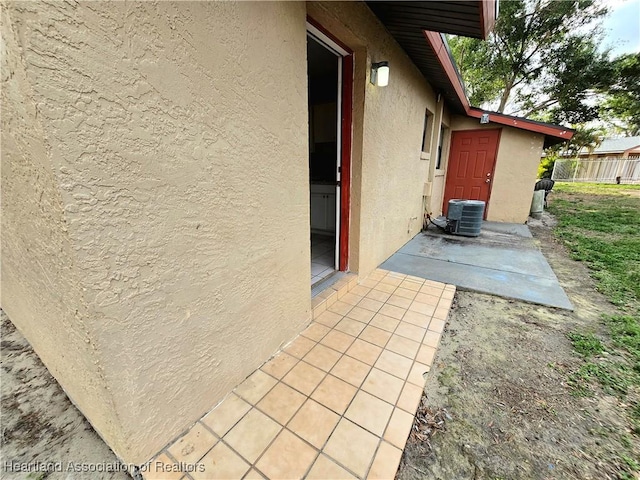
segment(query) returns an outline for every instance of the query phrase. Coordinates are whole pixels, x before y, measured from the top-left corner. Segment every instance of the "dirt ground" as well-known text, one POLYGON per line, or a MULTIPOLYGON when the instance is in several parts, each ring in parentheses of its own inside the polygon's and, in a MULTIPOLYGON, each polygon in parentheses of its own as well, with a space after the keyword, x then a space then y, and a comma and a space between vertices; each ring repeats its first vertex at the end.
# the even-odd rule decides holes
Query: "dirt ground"
POLYGON ((124 472, 112 472, 81 471, 90 468, 111 468, 107 465, 118 464, 118 460, 82 415, 70 402, 67 396, 36 355, 24 337, 17 331, 4 312, 0 311, 1 323, 1 408, 0 412, 1 442, 0 479, 69 479, 106 479, 123 480, 131 478, 124 472), (15 462, 35 465, 42 471, 16 472, 6 464, 15 462))
POLYGON ((570 259, 564 248, 555 241, 551 233, 552 218, 546 216, 530 229, 575 307, 574 313, 471 292, 458 292, 432 369, 427 379, 425 405, 444 425, 444 431, 435 427, 435 434, 427 441, 410 438, 397 476, 399 480, 428 479, 620 479, 621 452, 635 449, 635 458, 640 458, 640 442, 626 431, 626 423, 615 397, 602 394, 589 398, 572 396, 566 383, 569 372, 576 370, 582 361, 573 352, 566 334, 574 329, 602 333, 599 314, 614 312, 614 307, 598 292, 584 265, 570 259))

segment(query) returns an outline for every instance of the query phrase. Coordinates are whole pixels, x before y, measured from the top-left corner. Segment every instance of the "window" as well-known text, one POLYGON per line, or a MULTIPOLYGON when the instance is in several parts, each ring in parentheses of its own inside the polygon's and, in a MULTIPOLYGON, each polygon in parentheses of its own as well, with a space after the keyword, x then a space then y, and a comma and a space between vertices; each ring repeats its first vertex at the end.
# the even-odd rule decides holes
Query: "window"
POLYGON ((431 149, 431 143, 433 128, 433 113, 427 109, 425 113, 424 127, 423 131, 422 146, 422 152, 429 153, 431 149))

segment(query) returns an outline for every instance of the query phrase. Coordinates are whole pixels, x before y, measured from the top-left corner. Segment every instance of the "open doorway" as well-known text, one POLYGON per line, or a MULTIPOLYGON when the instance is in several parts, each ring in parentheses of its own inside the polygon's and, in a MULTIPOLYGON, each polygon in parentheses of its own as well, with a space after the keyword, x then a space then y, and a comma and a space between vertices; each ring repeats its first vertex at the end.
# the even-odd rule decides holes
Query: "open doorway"
POLYGON ((342 56, 310 32, 307 38, 308 104, 309 120, 310 222, 311 240, 311 286, 332 275, 339 268, 340 186, 341 144, 340 140, 341 86, 341 70, 342 56))

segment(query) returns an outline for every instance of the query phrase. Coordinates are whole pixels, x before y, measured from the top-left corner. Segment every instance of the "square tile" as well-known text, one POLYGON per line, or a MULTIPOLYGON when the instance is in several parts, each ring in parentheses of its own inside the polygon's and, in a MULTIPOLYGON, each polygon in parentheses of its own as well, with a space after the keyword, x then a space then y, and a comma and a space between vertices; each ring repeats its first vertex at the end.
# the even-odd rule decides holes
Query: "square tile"
POLYGON ((325 373, 321 370, 304 362, 299 362, 283 379, 282 381, 306 395, 310 395, 311 393, 325 376, 325 373))
POLYGON ((316 461, 306 477, 306 480, 357 480, 354 476, 345 470, 327 457, 321 454, 316 461))
POLYGON ((389 271, 387 274, 388 278, 389 277, 397 278, 402 280, 406 278, 407 276, 406 274, 398 273, 400 272, 389 271))
MULTIPOLYGON (((347 317, 356 320, 360 322, 367 323, 372 319, 375 314, 375 312, 371 310, 364 308, 360 306, 356 306, 348 313, 347 317)), ((369 300, 371 299, 366 299, 369 300)))
POLYGON ((328 347, 318 343, 304 358, 304 361, 320 369, 328 372, 335 364, 341 356, 340 353, 328 347))
POLYGON ((431 330, 439 334, 443 332, 446 323, 445 320, 440 319, 436 318, 433 318, 430 323, 429 326, 429 330, 431 330))
POLYGON ((364 297, 358 304, 357 306, 363 309, 371 311, 375 313, 376 312, 384 305, 384 303, 379 301, 364 297))
POLYGON ((405 383, 397 403, 397 407, 401 408, 411 414, 415 415, 423 392, 423 388, 413 384, 409 383, 405 383))
POLYGON ((290 355, 300 359, 314 346, 315 346, 316 342, 307 338, 303 336, 298 336, 292 343, 285 347, 284 351, 290 355))
POLYGON ((323 453, 336 460, 356 474, 359 478, 364 478, 375 453, 379 441, 378 437, 374 435, 348 420, 343 418, 339 423, 329 439, 323 453))
POLYGON ((350 290, 350 293, 361 296, 365 297, 371 290, 372 289, 361 285, 357 285, 357 286, 350 290))
POLYGON ((384 347, 391 336, 390 332, 371 326, 367 326, 362 332, 359 337, 363 340, 381 347, 384 347))
POLYGON ((427 330, 427 331, 424 338, 423 339, 423 344, 435 348, 437 348, 440 338, 441 334, 437 332, 435 332, 431 330, 427 330))
POLYGON ((344 353, 351 345, 356 338, 341 331, 333 330, 327 334, 320 343, 342 353, 344 353))
POLYGON ((386 302, 386 300, 392 295, 389 293, 384 292, 377 290, 372 290, 366 295, 365 296, 366 298, 370 298, 377 301, 386 302))
POLYGON ((403 321, 426 329, 429 325, 432 317, 430 316, 409 310, 405 314, 402 319, 403 321))
POLYGON ((270 479, 295 479, 302 478, 316 458, 318 451, 287 430, 283 430, 267 450, 257 463, 256 467, 270 479))
POLYGON ((234 391, 239 396, 250 403, 255 405, 268 392, 278 382, 274 378, 260 370, 257 370, 241 383, 234 391))
POLYGON ((331 375, 327 375, 313 393, 311 397, 324 406, 329 408, 338 414, 343 414, 347 407, 357 392, 357 388, 342 380, 331 375))
POLYGON ((374 288, 377 284, 379 282, 369 277, 364 280, 360 281, 359 284, 365 287, 370 288, 374 288))
POLYGON ((414 311, 425 315, 433 315, 435 311, 435 307, 433 306, 418 302, 414 301, 410 306, 408 310, 410 311, 414 311))
MULTIPOLYGON (((364 328, 366 324, 352 319, 348 317, 346 317, 338 323, 335 327, 335 329, 344 333, 357 337, 361 332, 364 328)), ((353 309, 358 308, 357 306, 353 309)))
POLYGON ((409 307, 412 302, 412 299, 405 298, 394 294, 387 300, 387 304, 406 309, 409 307))
POLYGON ((214 445, 218 440, 211 432, 200 423, 196 423, 189 431, 175 442, 167 449, 171 456, 179 462, 190 463, 197 463, 214 445))
POLYGON ((336 313, 343 316, 347 314, 353 307, 354 306, 350 304, 339 300, 329 307, 328 310, 329 311, 336 313))
POLYGON ((448 316, 449 312, 450 309, 445 307, 438 307, 433 314, 433 317, 436 319, 446 320, 448 316))
POLYGON ((406 309, 395 306, 389 304, 385 304, 379 311, 379 315, 380 314, 399 320, 402 318, 406 311, 406 309))
POLYGON ((407 275, 406 279, 410 281, 416 282, 420 284, 420 285, 424 284, 425 280, 426 279, 417 276, 407 275))
POLYGON ((396 403, 403 388, 405 382, 401 379, 378 369, 373 368, 362 385, 361 389, 393 405, 396 403))
POLYGON ((429 366, 418 362, 415 362, 410 371, 407 381, 420 387, 424 388, 426 381, 425 374, 429 372, 430 368, 429 366))
POLYGON ((381 313, 377 313, 372 319, 369 324, 378 328, 392 332, 395 330, 400 322, 399 320, 388 316, 381 313))
POLYGON ((373 287, 376 290, 383 291, 381 292, 388 293, 393 293, 396 289, 398 287, 384 283, 379 283, 373 287))
POLYGON ((402 279, 396 277, 390 276, 386 276, 380 280, 380 283, 383 283, 387 284, 398 287, 402 282, 402 279))
POLYGON ((300 407, 305 402, 306 397, 283 383, 279 383, 255 406, 284 426, 293 416, 300 407))
POLYGON ((281 379, 299 360, 296 358, 281 351, 280 353, 263 365, 260 369, 265 372, 278 379, 281 379))
POLYGON ((343 317, 342 315, 329 311, 325 311, 316 318, 315 321, 324 325, 332 329, 343 317))
POLYGON ((346 354, 369 365, 373 365, 382 351, 382 348, 379 347, 359 339, 356 339, 352 345, 347 351, 346 354))
POLYGON ((437 309, 442 308, 450 309, 452 304, 452 299, 445 299, 441 298, 437 305, 437 309))
POLYGON ((437 306, 440 299, 439 297, 435 296, 425 293, 418 293, 415 298, 414 300, 418 302, 433 306, 437 306))
POLYGON ((419 350, 416 360, 421 363, 431 366, 436 353, 436 348, 426 345, 422 345, 419 350))
POLYGON ((414 421, 414 415, 408 413, 399 408, 395 408, 388 425, 384 433, 383 439, 402 450, 404 448, 414 421))
POLYGON ((395 478, 402 455, 402 450, 399 449, 383 441, 379 447, 372 465, 367 478, 370 480, 387 480, 395 478))
POLYGON ((355 294, 351 292, 350 292, 343 296, 341 300, 345 303, 347 303, 353 306, 357 305, 364 297, 355 294))
POLYGON ((325 325, 313 322, 300 334, 311 340, 317 342, 321 340, 331 329, 325 325))
POLYGON ((196 469, 189 474, 196 480, 218 478, 241 478, 250 469, 250 465, 223 443, 219 442, 203 459, 197 462, 202 465, 202 470, 196 469))
POLYGON ((314 401, 309 398, 287 426, 288 429, 292 431, 318 449, 322 449, 327 439, 340 419, 340 416, 327 408, 314 401))
POLYGON ((438 287, 436 287, 430 284, 426 284, 421 287, 420 292, 420 293, 430 295, 438 298, 443 294, 444 288, 438 287))
POLYGON ((280 431, 282 428, 278 423, 271 419, 261 412, 254 408, 244 416, 244 418, 224 437, 224 441, 247 460, 250 463, 254 463, 280 431))
POLYGON ((243 480, 266 480, 263 476, 254 469, 252 468, 243 478, 243 480))
POLYGON ((414 290, 409 289, 401 287, 398 287, 394 293, 395 296, 401 297, 410 300, 414 300, 417 294, 418 293, 414 290))
POLYGON ((445 288, 444 292, 442 293, 441 298, 447 300, 451 300, 454 298, 455 294, 455 288, 450 290, 451 289, 445 288))
POLYGON ((251 408, 251 405, 233 393, 230 393, 224 400, 224 401, 202 419, 202 422, 214 432, 221 437, 225 435, 251 408))
POLYGON ((360 389, 351 403, 344 416, 345 417, 374 434, 382 437, 393 410, 393 406, 386 402, 360 389))
POLYGON ((361 385, 371 368, 369 365, 360 361, 345 355, 336 364, 331 371, 331 374, 357 387, 361 385))
POLYGON ((426 328, 419 327, 409 323, 405 322, 401 322, 396 329, 394 333, 409 339, 411 339, 420 343, 422 342, 424 335, 426 331, 426 328))
POLYGON ((400 284, 400 288, 403 288, 411 290, 418 292, 422 286, 422 283, 406 279, 400 284))
POLYGON ((410 372, 413 361, 409 359, 393 352, 385 350, 380 356, 374 366, 386 372, 396 376, 404 380, 410 372))
MULTIPOLYGON (((150 480, 179 480, 183 477, 183 473, 180 471, 173 471, 178 469, 179 465, 168 457, 167 455, 163 453, 152 460, 148 465, 148 469, 143 474, 144 478, 150 480)), ((32 477, 30 474, 26 478, 32 477)), ((46 477, 39 477, 44 478, 46 477)))
POLYGON ((390 339, 386 346, 386 349, 412 359, 414 359, 419 350, 421 344, 420 343, 398 335, 393 335, 390 339))

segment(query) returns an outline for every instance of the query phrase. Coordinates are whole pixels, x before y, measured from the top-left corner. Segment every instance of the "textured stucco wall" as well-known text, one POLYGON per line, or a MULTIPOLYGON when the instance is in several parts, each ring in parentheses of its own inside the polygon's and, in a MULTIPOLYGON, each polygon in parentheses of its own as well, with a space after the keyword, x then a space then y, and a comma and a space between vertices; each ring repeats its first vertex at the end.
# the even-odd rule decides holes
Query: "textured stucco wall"
POLYGON ((351 251, 350 268, 364 277, 421 230, 422 223, 422 197, 424 184, 427 180, 429 163, 420 159, 425 109, 435 110, 435 95, 425 79, 366 5, 358 2, 310 2, 307 7, 309 15, 353 50, 356 65, 354 115, 354 133, 352 205, 351 251), (369 82, 370 63, 385 60, 390 63, 390 81, 387 87, 376 87, 369 82), (361 151, 356 143, 361 139, 361 151))
POLYGON ((72 398, 119 456, 129 462, 143 462, 213 406, 217 401, 303 326, 310 314, 305 4, 288 2, 32 3, 8 3, 3 21, 9 69, 3 68, 3 306, 72 398))
POLYGON ((493 123, 480 124, 478 119, 459 116, 453 116, 452 121, 452 131, 487 128, 496 129, 501 129, 501 134, 487 215, 487 220, 492 221, 519 223, 525 223, 528 219, 536 176, 544 141, 544 135, 518 129, 493 123))

